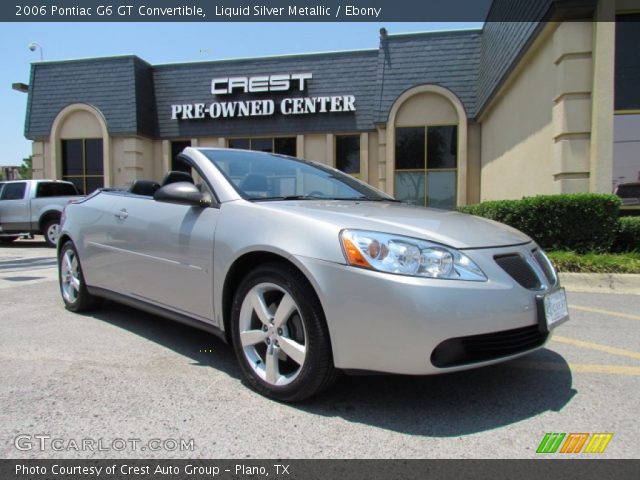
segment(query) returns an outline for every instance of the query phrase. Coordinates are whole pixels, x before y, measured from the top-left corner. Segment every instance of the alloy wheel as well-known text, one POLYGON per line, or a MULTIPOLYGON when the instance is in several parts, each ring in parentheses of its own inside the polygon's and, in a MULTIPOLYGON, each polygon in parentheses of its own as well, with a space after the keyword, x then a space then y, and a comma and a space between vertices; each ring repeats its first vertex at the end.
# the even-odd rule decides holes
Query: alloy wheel
POLYGON ((64 252, 61 264, 61 282, 63 295, 66 301, 72 304, 76 302, 78 298, 81 286, 79 266, 77 257, 74 251, 69 249, 64 252))
POLYGON ((242 304, 239 317, 240 342, 246 359, 258 377, 272 386, 284 386, 294 381, 300 374, 306 359, 308 340, 304 322, 300 309, 291 294, 278 285, 271 283, 260 283, 252 288, 245 297, 242 304))

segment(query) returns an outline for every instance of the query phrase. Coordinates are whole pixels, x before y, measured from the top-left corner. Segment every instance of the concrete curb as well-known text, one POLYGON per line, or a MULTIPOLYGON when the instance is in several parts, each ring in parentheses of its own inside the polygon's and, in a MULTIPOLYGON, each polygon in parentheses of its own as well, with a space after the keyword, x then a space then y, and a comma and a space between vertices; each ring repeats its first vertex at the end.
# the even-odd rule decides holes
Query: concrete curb
POLYGON ((630 294, 640 295, 640 274, 607 274, 585 273, 559 273, 561 285, 565 287, 567 291, 574 292, 601 293, 630 294))

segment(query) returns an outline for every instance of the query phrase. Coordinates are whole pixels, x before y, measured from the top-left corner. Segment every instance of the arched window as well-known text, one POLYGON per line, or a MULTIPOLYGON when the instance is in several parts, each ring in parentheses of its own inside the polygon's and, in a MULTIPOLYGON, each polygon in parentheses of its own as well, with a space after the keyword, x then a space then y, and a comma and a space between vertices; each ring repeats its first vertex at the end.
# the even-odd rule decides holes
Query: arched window
POLYGON ((52 147, 52 170, 54 178, 60 178, 74 183, 82 194, 88 194, 99 188, 110 186, 110 147, 109 136, 104 118, 98 109, 90 105, 81 103, 68 106, 58 113, 52 125, 50 139, 52 147))
POLYGON ((387 124, 387 191, 392 192, 396 198, 414 204, 444 209, 451 209, 466 203, 467 131, 467 119, 461 102, 451 91, 436 85, 421 85, 408 90, 399 97, 392 106, 387 124))

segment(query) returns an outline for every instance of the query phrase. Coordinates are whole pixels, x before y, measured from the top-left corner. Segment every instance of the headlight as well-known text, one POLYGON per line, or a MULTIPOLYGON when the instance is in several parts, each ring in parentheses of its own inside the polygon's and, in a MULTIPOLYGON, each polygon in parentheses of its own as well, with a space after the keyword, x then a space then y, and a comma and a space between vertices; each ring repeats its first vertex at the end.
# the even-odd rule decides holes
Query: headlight
POLYGON ((340 235, 340 239, 347 262, 351 265, 390 273, 422 277, 452 279, 474 281, 486 281, 487 277, 471 259, 456 249, 427 241, 398 235, 358 230, 343 230, 340 235))

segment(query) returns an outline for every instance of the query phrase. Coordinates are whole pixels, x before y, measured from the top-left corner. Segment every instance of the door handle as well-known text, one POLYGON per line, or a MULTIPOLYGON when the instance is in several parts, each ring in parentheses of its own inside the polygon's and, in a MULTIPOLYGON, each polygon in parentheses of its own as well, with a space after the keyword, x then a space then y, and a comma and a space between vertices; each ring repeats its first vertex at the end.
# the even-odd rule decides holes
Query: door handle
POLYGON ((128 213, 126 209, 122 208, 124 209, 122 209, 113 215, 121 220, 127 219, 126 218, 128 217, 128 213))

